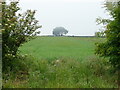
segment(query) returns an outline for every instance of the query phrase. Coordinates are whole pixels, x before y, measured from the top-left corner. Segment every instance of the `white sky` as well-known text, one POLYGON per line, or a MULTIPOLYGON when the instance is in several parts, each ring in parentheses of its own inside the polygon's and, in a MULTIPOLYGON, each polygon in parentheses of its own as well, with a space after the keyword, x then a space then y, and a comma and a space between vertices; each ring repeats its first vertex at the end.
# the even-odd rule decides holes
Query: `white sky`
POLYGON ((96 22, 96 18, 100 16, 101 17, 107 17, 105 13, 105 12, 104 8, 101 8, 104 0, 20 0, 20 7, 22 8, 22 12, 27 10, 28 9, 37 10, 36 15, 36 19, 39 20, 39 21, 43 28, 39 29, 41 31, 41 35, 51 35, 54 28, 57 27, 61 26, 65 28, 69 31, 68 35, 94 35, 94 33, 100 29, 100 26, 97 26, 95 20, 96 22))

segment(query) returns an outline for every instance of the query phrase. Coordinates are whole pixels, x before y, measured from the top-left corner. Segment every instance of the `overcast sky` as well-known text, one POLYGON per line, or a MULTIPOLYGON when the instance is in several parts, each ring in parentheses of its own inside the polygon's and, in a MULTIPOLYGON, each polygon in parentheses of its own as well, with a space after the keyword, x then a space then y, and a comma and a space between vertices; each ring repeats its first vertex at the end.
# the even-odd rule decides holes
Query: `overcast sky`
POLYGON ((20 7, 22 8, 22 12, 26 11, 28 9, 37 10, 36 15, 36 19, 39 20, 40 25, 42 25, 42 28, 38 30, 42 31, 40 35, 51 35, 54 28, 57 27, 61 26, 65 28, 69 31, 68 35, 94 35, 95 32, 99 30, 100 26, 97 26, 95 20, 96 22, 96 18, 100 16, 101 17, 107 17, 106 13, 105 12, 104 8, 102 8, 102 5, 104 0, 20 0, 20 7))

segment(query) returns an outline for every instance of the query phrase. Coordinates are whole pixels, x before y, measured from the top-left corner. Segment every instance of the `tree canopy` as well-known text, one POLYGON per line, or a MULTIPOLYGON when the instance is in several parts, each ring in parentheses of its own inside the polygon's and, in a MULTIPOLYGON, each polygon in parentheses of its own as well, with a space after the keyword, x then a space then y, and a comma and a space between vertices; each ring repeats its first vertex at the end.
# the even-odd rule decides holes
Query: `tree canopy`
POLYGON ((68 29, 67 31, 64 27, 55 27, 57 28, 53 29, 53 35, 58 36, 62 36, 67 34, 68 33, 68 29))
POLYGON ((106 2, 105 5, 106 10, 108 11, 110 16, 111 16, 112 19, 101 19, 99 20, 101 24, 102 22, 106 27, 106 29, 104 33, 105 33, 106 37, 106 42, 102 43, 98 43, 96 44, 97 46, 96 50, 96 54, 99 54, 101 56, 107 57, 109 58, 109 62, 117 69, 115 70, 119 70, 120 68, 120 7, 119 3, 113 2, 106 2))

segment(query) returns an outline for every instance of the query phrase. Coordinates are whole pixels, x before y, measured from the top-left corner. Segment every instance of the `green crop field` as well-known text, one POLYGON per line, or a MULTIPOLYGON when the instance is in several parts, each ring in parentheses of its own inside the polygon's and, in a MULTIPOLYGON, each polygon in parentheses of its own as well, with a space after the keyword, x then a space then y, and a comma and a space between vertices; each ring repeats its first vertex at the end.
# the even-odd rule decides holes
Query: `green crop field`
POLYGON ((37 37, 37 38, 30 41, 24 44, 19 48, 19 52, 22 56, 13 62, 14 69, 13 71, 15 72, 10 72, 9 77, 5 74, 3 78, 7 78, 3 80, 3 87, 6 88, 117 88, 116 81, 117 76, 116 75, 111 72, 113 72, 109 64, 105 62, 105 58, 100 58, 94 54, 95 52, 95 43, 98 42, 104 41, 104 39, 102 38, 86 37, 37 37))
POLYGON ((94 56, 94 48, 96 40, 95 38, 86 38, 82 37, 84 38, 76 37, 39 37, 29 42, 24 44, 20 49, 21 53, 24 54, 28 54, 33 56, 37 58, 38 59, 51 59, 49 60, 56 58, 71 58, 81 60, 83 60, 91 56, 94 56))

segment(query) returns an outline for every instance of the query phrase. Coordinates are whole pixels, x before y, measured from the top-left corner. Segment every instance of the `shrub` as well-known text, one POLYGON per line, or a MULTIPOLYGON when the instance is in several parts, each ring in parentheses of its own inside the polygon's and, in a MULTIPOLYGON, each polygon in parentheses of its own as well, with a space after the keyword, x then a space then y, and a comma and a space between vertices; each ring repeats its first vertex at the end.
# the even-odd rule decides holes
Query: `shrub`
POLYGON ((10 4, 6 4, 6 2, 2 2, 2 49, 3 65, 3 71, 7 68, 8 64, 11 65, 13 64, 11 62, 15 59, 13 59, 16 55, 18 51, 18 48, 24 43, 28 41, 33 37, 31 36, 34 36, 39 33, 39 32, 35 30, 39 28, 42 27, 38 25, 38 21, 35 19, 34 14, 35 16, 35 11, 27 10, 24 14, 20 14, 16 13, 21 9, 18 7, 18 3, 20 2, 10 2, 10 4))

